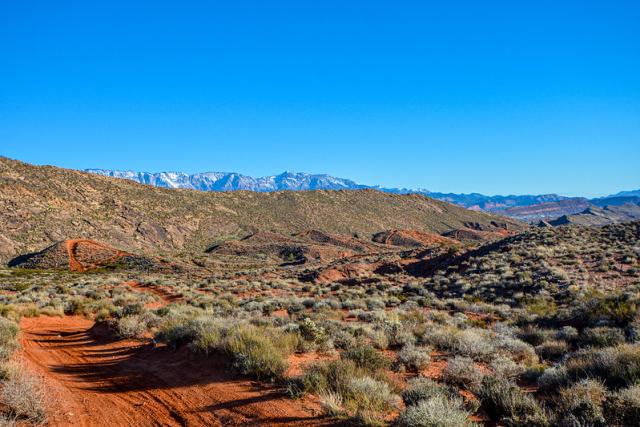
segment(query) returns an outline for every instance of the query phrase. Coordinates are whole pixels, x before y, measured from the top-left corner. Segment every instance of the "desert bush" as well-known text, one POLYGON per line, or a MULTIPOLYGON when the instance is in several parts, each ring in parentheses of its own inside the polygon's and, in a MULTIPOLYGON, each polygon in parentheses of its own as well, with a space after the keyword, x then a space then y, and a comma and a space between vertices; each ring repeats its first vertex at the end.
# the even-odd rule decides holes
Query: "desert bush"
POLYGON ((605 403, 604 408, 605 417, 608 424, 612 426, 635 426, 640 425, 640 384, 636 384, 628 388, 622 389, 609 395, 605 403))
POLYGON ((8 414, 17 418, 27 418, 31 423, 40 424, 46 422, 45 399, 46 395, 42 384, 39 378, 29 372, 22 370, 18 370, 2 383, 2 388, 0 394, 2 402, 6 406, 8 414))
POLYGON ((194 319, 189 322, 189 330, 188 334, 191 338, 190 347, 196 351, 208 354, 220 348, 223 335, 228 327, 228 322, 221 319, 201 316, 194 319))
POLYGON ((318 399, 322 407, 325 414, 331 417, 335 417, 344 415, 345 411, 343 404, 343 400, 341 395, 335 392, 330 390, 326 391, 321 391, 318 395, 318 399))
POLYGON ((351 378, 348 384, 347 391, 343 397, 345 407, 354 414, 355 418, 365 425, 379 425, 384 418, 384 413, 396 407, 398 403, 399 399, 397 395, 393 394, 388 384, 367 376, 351 378))
POLYGON ((493 339, 493 344, 498 352, 504 356, 511 358, 516 361, 529 364, 536 363, 538 358, 533 347, 529 344, 516 338, 503 333, 497 333, 493 339))
POLYGON ((554 391, 561 387, 566 385, 570 382, 571 378, 568 372, 566 367, 561 365, 562 366, 556 366, 546 369, 538 376, 537 381, 539 387, 541 391, 546 392, 554 391))
POLYGON ((536 327, 532 325, 528 325, 528 326, 522 329, 518 335, 520 339, 534 346, 539 346, 548 339, 549 339, 551 335, 551 331, 541 329, 536 327))
POLYGON ((489 366, 496 376, 506 378, 514 378, 520 375, 524 371, 523 367, 512 360, 503 356, 499 356, 492 360, 489 366))
POLYGON ((272 337, 268 335, 260 328, 250 325, 240 325, 228 331, 228 332, 222 343, 222 349, 230 358, 233 367, 243 374, 248 375, 259 380, 272 380, 282 378, 287 367, 287 363, 284 357, 284 352, 278 344, 279 339, 284 337, 272 337))
POLYGON ((569 326, 563 326, 556 334, 556 339, 565 341, 571 343, 575 341, 579 338, 579 334, 576 328, 569 326))
POLYGON ((155 339, 159 341, 165 342, 171 347, 175 349, 181 346, 194 341, 197 337, 197 328, 194 328, 196 320, 189 316, 180 316, 166 315, 155 334, 155 339))
POLYGON ((606 397, 606 390, 603 384, 594 380, 583 380, 559 391, 558 404, 559 423, 563 425, 596 426, 604 425, 605 421, 603 415, 602 405, 606 397))
POLYGON ((443 396, 449 397, 451 394, 450 390, 445 386, 436 382, 431 379, 423 377, 417 377, 408 381, 407 386, 402 393, 402 398, 406 406, 417 405, 420 401, 429 399, 434 397, 443 396))
POLYGON ((169 316, 161 323, 155 335, 156 339, 164 341, 174 348, 188 343, 193 350, 206 353, 221 352, 227 355, 233 368, 244 374, 257 379, 272 380, 281 378, 287 367, 285 356, 291 353, 299 344, 299 338, 297 334, 289 333, 267 326, 258 326, 243 322, 200 316, 180 315, 175 317, 169 316))
POLYGON ((347 350, 342 353, 342 358, 353 361, 358 367, 363 369, 367 372, 374 372, 386 368, 390 365, 390 360, 382 354, 372 347, 363 343, 359 343, 359 344, 347 350))
POLYGON ((537 363, 539 364, 533 364, 526 367, 520 375, 521 379, 528 382, 538 382, 539 379, 544 373, 548 368, 543 364, 537 363))
POLYGON ((618 328, 604 327, 596 327, 592 328, 586 328, 583 332, 580 338, 580 343, 585 346, 602 347, 608 347, 618 345, 624 343, 625 337, 622 331, 618 328))
POLYGON ((91 311, 90 304, 90 300, 86 298, 82 297, 76 297, 67 301, 64 310, 65 314, 74 315, 88 315, 91 311))
POLYGON ((406 344, 398 353, 398 362, 411 371, 419 371, 427 366, 430 361, 430 355, 431 349, 427 347, 416 347, 412 344, 406 344))
POLYGON ((354 362, 350 360, 341 359, 313 364, 306 369, 299 380, 299 388, 302 393, 314 392, 317 393, 328 391, 336 392, 341 396, 346 393, 348 383, 351 379, 365 374, 362 369, 358 368, 354 362))
POLYGON ((354 346, 357 345, 357 341, 355 337, 348 331, 340 329, 332 333, 334 345, 336 348, 345 350, 354 346))
POLYGON ((507 379, 488 376, 483 378, 478 395, 482 405, 490 416, 494 419, 501 420, 507 425, 516 426, 545 426, 549 424, 547 416, 542 408, 534 398, 526 394, 515 384, 507 379))
POLYGON ((385 330, 381 329, 368 329, 367 332, 367 336, 372 345, 377 349, 384 350, 388 348, 390 344, 388 335, 385 330))
POLYGON ((472 359, 460 356, 456 356, 453 358, 449 359, 442 373, 442 378, 446 383, 459 386, 462 386, 473 391, 478 389, 484 375, 476 366, 472 359))
POLYGON ((312 345, 311 349, 319 349, 326 350, 332 348, 332 344, 330 342, 329 337, 324 328, 317 325, 314 321, 307 317, 299 324, 299 331, 301 336, 304 341, 312 345))
POLYGON ((492 344, 487 331, 475 328, 465 330, 461 330, 451 327, 429 329, 422 337, 422 342, 432 345, 441 350, 448 351, 455 355, 470 357, 477 360, 489 360, 496 350, 492 344))
POLYGON ((386 376, 383 371, 374 372, 371 376, 364 368, 357 366, 353 360, 347 359, 341 359, 313 364, 307 368, 303 374, 297 381, 295 394, 313 392, 323 396, 326 412, 345 413, 356 418, 359 424, 374 425, 380 424, 385 412, 395 407, 399 400, 386 382, 386 376))
POLYGON ((388 321, 383 324, 383 329, 387 336, 390 347, 397 347, 415 343, 416 339, 412 331, 400 322, 398 321, 392 322, 388 321))
POLYGON ((559 387, 564 387, 571 383, 588 378, 599 379, 607 386, 615 389, 632 385, 640 380, 640 347, 636 345, 624 344, 619 346, 600 349, 589 349, 581 350, 570 355, 563 365, 549 369, 539 378, 538 382, 542 391, 549 391, 559 387))
POLYGON ((9 358, 18 347, 17 337, 19 332, 19 328, 18 324, 10 320, 0 317, 0 361, 9 359, 9 358))
POLYGON ((397 418, 397 425, 400 427, 470 427, 477 426, 477 424, 469 420, 470 413, 463 408, 462 401, 458 398, 454 398, 442 395, 437 395, 427 399, 421 400, 415 405, 408 406, 402 414, 397 418))
POLYGON ((145 322, 141 319, 139 315, 131 315, 129 316, 125 316, 118 319, 115 324, 117 333, 120 337, 127 338, 142 337, 147 330, 147 326, 145 322))
POLYGON ((567 342, 559 340, 549 340, 535 347, 535 350, 538 355, 544 359, 553 361, 558 360, 568 353, 569 349, 567 342))
POLYGON ((124 316, 131 316, 138 315, 142 314, 145 310, 144 305, 140 303, 136 302, 137 303, 131 303, 126 305, 122 308, 121 315, 124 316))
POLYGON ((578 353, 567 361, 566 365, 570 375, 575 380, 583 376, 598 378, 605 382, 607 386, 617 388, 632 385, 640 380, 640 347, 636 345, 626 345, 621 346, 606 348, 593 352, 578 353))

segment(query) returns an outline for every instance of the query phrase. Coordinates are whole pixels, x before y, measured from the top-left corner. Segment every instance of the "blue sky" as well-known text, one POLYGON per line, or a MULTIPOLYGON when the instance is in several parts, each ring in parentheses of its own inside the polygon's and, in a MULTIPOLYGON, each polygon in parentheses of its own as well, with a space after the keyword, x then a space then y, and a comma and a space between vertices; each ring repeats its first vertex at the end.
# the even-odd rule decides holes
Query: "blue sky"
POLYGON ((436 191, 506 193, 556 193, 594 196, 640 187, 640 3, 636 1, 331 1, 143 1, 7 1, 0 3, 0 154, 34 163, 76 168, 94 167, 137 170, 234 171, 256 176, 287 170, 334 174, 368 184, 426 188, 436 191))

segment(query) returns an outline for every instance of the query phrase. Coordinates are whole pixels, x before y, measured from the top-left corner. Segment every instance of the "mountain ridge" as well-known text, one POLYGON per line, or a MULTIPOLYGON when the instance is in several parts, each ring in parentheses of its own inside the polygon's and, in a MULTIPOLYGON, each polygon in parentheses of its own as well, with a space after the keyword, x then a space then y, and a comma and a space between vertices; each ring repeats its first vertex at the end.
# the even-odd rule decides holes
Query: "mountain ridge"
POLYGON ((624 191, 607 196, 592 199, 564 196, 558 194, 486 195, 479 193, 451 193, 437 192, 424 189, 392 188, 359 184, 349 179, 336 177, 326 174, 314 174, 286 171, 280 174, 260 177, 253 177, 233 172, 206 172, 191 174, 173 171, 169 172, 143 172, 102 169, 85 169, 86 172, 118 178, 122 178, 145 184, 166 188, 184 188, 202 191, 233 191, 244 190, 260 192, 323 190, 351 190, 372 189, 394 194, 420 194, 431 198, 448 202, 473 210, 500 214, 527 221, 551 218, 578 213, 592 205, 603 207, 608 205, 619 206, 628 203, 640 204, 638 195, 640 190, 624 191))

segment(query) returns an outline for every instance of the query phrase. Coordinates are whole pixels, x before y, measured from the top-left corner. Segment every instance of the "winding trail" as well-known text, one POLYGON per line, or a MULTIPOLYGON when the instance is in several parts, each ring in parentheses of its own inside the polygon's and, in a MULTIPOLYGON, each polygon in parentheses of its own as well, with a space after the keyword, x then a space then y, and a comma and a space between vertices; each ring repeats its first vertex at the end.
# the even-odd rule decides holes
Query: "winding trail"
POLYGON ((113 255, 105 260, 101 260, 100 264, 107 264, 116 260, 119 258, 129 255, 129 253, 119 250, 105 244, 86 239, 72 239, 64 241, 69 261, 69 267, 70 271, 84 272, 90 269, 96 268, 99 264, 90 263, 86 265, 82 264, 77 258, 77 250, 79 245, 82 244, 86 248, 90 248, 97 251, 103 250, 104 251, 113 252, 113 255))
POLYGON ((329 425, 330 421, 319 418, 317 406, 309 401, 292 401, 274 389, 234 376, 226 371, 222 360, 195 355, 185 349, 177 352, 164 347, 141 341, 115 339, 94 325, 92 321, 77 316, 57 317, 42 316, 35 318, 25 318, 21 323, 22 356, 29 368, 43 375, 52 402, 49 417, 52 426, 273 426, 310 426, 329 425))

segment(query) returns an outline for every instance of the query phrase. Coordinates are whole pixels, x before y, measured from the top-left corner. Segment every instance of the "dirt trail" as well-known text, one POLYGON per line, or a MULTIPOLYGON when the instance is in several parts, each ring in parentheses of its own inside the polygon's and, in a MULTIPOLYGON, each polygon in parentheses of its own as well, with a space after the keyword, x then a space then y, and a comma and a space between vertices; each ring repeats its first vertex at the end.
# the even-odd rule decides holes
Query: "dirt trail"
POLYGON ((29 367, 44 375, 48 391, 54 401, 50 415, 50 426, 199 426, 314 426, 331 424, 316 416, 317 408, 309 401, 291 401, 277 391, 227 373, 221 360, 203 358, 186 351, 175 351, 148 343, 130 340, 116 340, 94 326, 93 322, 80 317, 43 317, 27 318, 22 320, 21 352, 29 367))
POLYGON ((77 259, 76 252, 79 244, 82 244, 89 248, 96 250, 106 250, 114 253, 114 255, 106 260, 102 260, 101 263, 106 264, 116 260, 119 258, 129 255, 129 253, 116 249, 104 244, 90 240, 84 239, 72 239, 64 241, 69 261, 69 267, 70 271, 84 272, 89 269, 96 268, 98 264, 92 264, 84 265, 77 259))

